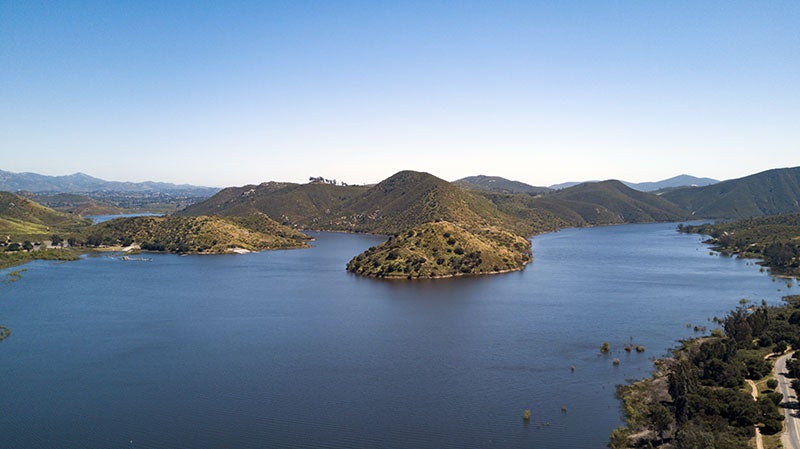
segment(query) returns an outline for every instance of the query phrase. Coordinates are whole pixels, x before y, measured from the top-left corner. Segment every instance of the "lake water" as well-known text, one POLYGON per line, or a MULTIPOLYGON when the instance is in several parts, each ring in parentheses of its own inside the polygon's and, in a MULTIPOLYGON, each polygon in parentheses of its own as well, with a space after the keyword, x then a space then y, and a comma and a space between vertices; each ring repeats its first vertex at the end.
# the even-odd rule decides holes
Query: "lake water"
POLYGON ((110 215, 100 215, 86 216, 85 218, 91 219, 93 222, 93 224, 97 224, 101 223, 117 218, 133 217, 146 216, 163 216, 163 214, 149 213, 143 213, 120 214, 110 215))
POLYGON ((533 238, 535 261, 522 272, 493 276, 417 282, 380 281, 348 275, 343 266, 354 255, 382 240, 372 236, 319 233, 312 249, 229 256, 154 255, 152 262, 125 262, 102 255, 66 263, 36 261, 27 265, 20 281, 0 286, 0 322, 13 330, 11 336, 0 344, 1 448, 162 448, 351 447, 470 448, 481 447, 602 448, 621 417, 614 386, 651 373, 653 357, 664 355, 676 340, 694 335, 685 324, 712 325, 706 320, 736 307, 741 297, 776 302, 789 290, 747 261, 710 255, 698 236, 676 233, 674 223, 566 230, 533 238), (630 341, 647 347, 645 354, 625 353, 622 346, 630 341), (603 340, 611 343, 611 355, 598 355, 603 340), (532 409, 531 423, 522 422, 523 409, 532 409))

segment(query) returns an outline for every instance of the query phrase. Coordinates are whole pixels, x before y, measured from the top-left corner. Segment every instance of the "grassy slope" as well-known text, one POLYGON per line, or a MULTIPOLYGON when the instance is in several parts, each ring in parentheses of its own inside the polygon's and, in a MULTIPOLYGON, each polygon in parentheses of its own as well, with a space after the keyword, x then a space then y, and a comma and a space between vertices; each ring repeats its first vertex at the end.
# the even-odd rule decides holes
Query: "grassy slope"
POLYGON ((473 232, 452 223, 442 221, 421 224, 378 246, 371 248, 350 261, 347 266, 348 271, 362 275, 386 278, 417 278, 446 277, 473 274, 484 274, 516 270, 520 270, 531 260, 530 243, 524 238, 496 228, 473 232))
POLYGON ((0 237, 10 236, 12 241, 33 240, 45 239, 54 233, 63 233, 76 231, 89 225, 89 221, 74 215, 55 211, 15 194, 0 191, 0 237))
POLYGON ((281 225, 262 214, 245 217, 143 217, 121 218, 95 225, 87 230, 86 237, 89 242, 99 242, 105 245, 115 245, 137 243, 144 249, 183 253, 225 253, 234 248, 253 250, 296 248, 306 247, 309 237, 288 227, 281 225))
POLYGON ((692 212, 696 217, 715 218, 740 218, 796 212, 800 212, 800 167, 769 170, 742 178, 725 181, 710 186, 676 189, 662 194, 664 198, 692 212))

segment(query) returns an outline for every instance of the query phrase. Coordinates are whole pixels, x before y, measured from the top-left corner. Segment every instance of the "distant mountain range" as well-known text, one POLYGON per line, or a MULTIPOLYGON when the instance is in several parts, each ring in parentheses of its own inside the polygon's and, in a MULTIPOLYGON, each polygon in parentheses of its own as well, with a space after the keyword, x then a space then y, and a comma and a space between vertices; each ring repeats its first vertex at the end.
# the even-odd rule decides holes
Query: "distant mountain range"
POLYGON ((37 193, 88 193, 102 191, 123 192, 127 193, 142 192, 177 193, 192 196, 202 196, 207 197, 217 192, 218 188, 157 182, 128 182, 108 181, 90 176, 82 173, 60 176, 50 176, 33 173, 16 173, 0 170, 0 191, 7 191, 11 192, 26 191, 37 193))
MULTIPOLYGON (((704 186, 717 183, 720 181, 710 178, 701 178, 689 175, 683 174, 674 177, 659 181, 653 182, 648 182, 636 183, 625 181, 619 181, 633 189, 645 192, 653 192, 665 189, 694 186, 704 186)), ((576 186, 584 182, 566 182, 549 186, 549 189, 558 190, 576 186)), ((586 181, 585 182, 599 182, 598 181, 586 181)))

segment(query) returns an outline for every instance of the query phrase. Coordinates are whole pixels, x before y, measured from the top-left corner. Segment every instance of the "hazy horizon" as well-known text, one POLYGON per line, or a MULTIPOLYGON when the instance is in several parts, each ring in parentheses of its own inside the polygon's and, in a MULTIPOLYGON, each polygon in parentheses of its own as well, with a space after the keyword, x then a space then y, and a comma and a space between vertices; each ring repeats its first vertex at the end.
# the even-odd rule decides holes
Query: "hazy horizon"
MULTIPOLYGON (((92 173, 80 172, 54 174, 50 174, 35 172, 13 172, 0 167, 0 171, 4 171, 17 174, 32 174, 57 177, 64 177, 76 175, 85 175, 105 181, 114 182, 125 182, 140 183, 145 182, 166 183, 170 183, 178 185, 191 185, 197 187, 210 187, 217 188, 234 187, 248 185, 256 185, 265 182, 288 182, 301 184, 310 182, 309 178, 293 180, 285 179, 273 179, 254 181, 238 184, 222 185, 218 185, 187 183, 178 183, 157 179, 132 180, 128 179, 109 179, 93 175, 92 173)), ((449 182, 454 182, 464 178, 479 176, 498 177, 507 179, 511 181, 517 181, 536 186, 546 187, 572 183, 593 182, 597 182, 609 180, 616 180, 635 183, 658 182, 665 181, 676 177, 689 175, 698 178, 711 178, 717 181, 724 181, 728 179, 719 179, 706 176, 698 176, 688 173, 680 173, 666 178, 640 181, 633 181, 618 178, 569 180, 548 184, 533 184, 515 179, 507 178, 501 175, 480 173, 478 174, 467 175, 452 179, 444 179, 449 182)), ((352 183, 344 179, 333 176, 323 176, 324 179, 334 180, 352 185, 369 185, 376 184, 385 179, 380 179, 373 182, 365 183, 352 183)), ((428 171, 420 170, 429 173, 438 177, 437 173, 432 173, 428 171)), ((399 169, 390 176, 405 169, 399 169)), ((775 167, 776 169, 783 168, 793 168, 791 167, 775 167)), ((749 173, 745 177, 756 173, 749 173)), ((311 175, 316 177, 321 175, 311 175)))
POLYGON ((619 179, 631 182, 657 181, 685 173, 724 181, 775 168, 800 166, 800 65, 799 2, 643 2, 405 2, 393 4, 336 0, 332 2, 243 2, 195 5, 188 3, 0 3, 0 154, 4 171, 60 175, 82 172, 105 180, 165 182, 222 187, 270 181, 306 182, 309 176, 322 176, 356 184, 376 183, 402 169, 425 171, 450 181, 483 173, 541 186, 597 179, 619 179))

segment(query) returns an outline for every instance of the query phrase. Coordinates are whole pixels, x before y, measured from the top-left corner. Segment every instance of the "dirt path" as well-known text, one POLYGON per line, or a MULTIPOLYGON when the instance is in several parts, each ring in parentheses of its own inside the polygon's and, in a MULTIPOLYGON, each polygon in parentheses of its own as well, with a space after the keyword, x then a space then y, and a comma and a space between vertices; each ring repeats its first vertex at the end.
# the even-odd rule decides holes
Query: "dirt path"
MULTIPOLYGON (((763 439, 759 428, 756 425, 755 430, 755 435, 756 449, 764 449, 763 443, 763 439)), ((759 394, 758 389, 756 383, 752 380, 746 378, 746 382, 750 385, 751 389, 751 394, 754 400, 757 400, 759 394)))

